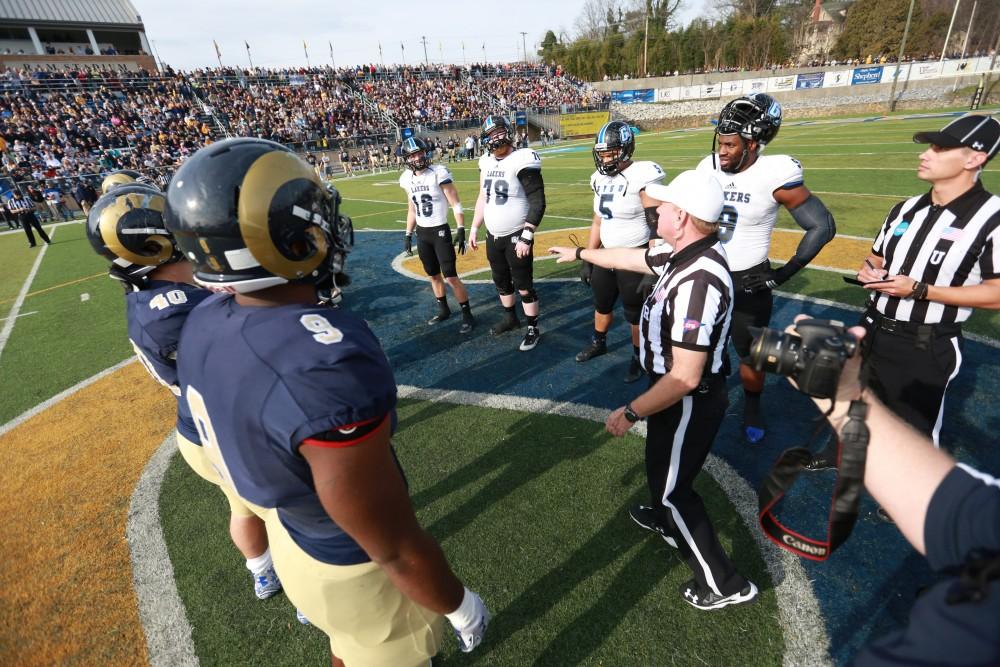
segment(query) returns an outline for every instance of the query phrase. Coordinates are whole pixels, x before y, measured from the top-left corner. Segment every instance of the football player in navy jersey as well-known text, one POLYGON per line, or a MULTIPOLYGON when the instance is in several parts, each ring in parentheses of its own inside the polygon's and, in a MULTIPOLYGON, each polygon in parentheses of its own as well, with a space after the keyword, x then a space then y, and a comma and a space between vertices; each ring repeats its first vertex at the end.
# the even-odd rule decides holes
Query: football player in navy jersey
POLYGON ((153 186, 134 183, 119 185, 98 200, 89 213, 86 230, 88 239, 97 253, 111 261, 110 276, 122 282, 125 289, 128 335, 137 357, 153 378, 169 389, 177 398, 177 445, 184 459, 197 474, 220 487, 226 495, 231 510, 230 533, 234 543, 244 556, 254 579, 255 595, 263 600, 282 590, 273 566, 263 521, 226 485, 206 457, 186 402, 181 398, 177 374, 177 352, 181 331, 191 310, 211 294, 194 285, 191 265, 184 260, 163 222, 165 196, 153 186))
POLYGON ((482 640, 490 616, 481 599, 458 581, 436 541, 419 526, 410 503, 405 479, 389 440, 395 427, 396 386, 391 368, 377 339, 363 320, 346 310, 317 305, 317 296, 340 270, 354 239, 350 220, 339 214, 340 194, 324 185, 309 166, 284 146, 264 140, 238 137, 199 150, 180 167, 169 188, 166 221, 184 254, 194 263, 196 281, 223 293, 210 297, 192 312, 181 338, 179 365, 180 384, 208 453, 226 480, 247 501, 264 510, 275 565, 290 599, 329 636, 334 664, 426 666, 439 649, 443 614, 451 621, 462 651, 472 651, 482 640))
POLYGON ((765 375, 747 363, 752 337, 749 327, 767 327, 773 307, 773 290, 788 280, 814 258, 836 233, 834 219, 821 200, 805 188, 802 164, 788 155, 765 155, 761 152, 778 134, 782 118, 781 106, 771 96, 761 93, 754 93, 728 102, 720 113, 711 155, 704 158, 696 169, 712 173, 724 189, 725 205, 719 234, 727 253, 735 290, 732 330, 733 345, 741 360, 740 374, 744 390, 744 436, 752 445, 763 440, 765 429, 760 407, 765 375), (784 206, 804 232, 793 256, 781 268, 772 269, 768 257, 779 206, 784 206))

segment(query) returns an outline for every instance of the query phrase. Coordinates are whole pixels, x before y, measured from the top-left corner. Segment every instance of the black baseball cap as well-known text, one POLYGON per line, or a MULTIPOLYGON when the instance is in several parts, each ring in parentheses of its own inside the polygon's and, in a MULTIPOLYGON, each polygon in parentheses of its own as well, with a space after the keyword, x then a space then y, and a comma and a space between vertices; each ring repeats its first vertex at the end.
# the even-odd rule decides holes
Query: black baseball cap
POLYGON ((913 141, 917 143, 933 144, 945 148, 967 147, 987 154, 987 160, 992 159, 1000 149, 1000 121, 990 116, 976 115, 966 115, 951 122, 939 131, 919 132, 913 135, 913 141))

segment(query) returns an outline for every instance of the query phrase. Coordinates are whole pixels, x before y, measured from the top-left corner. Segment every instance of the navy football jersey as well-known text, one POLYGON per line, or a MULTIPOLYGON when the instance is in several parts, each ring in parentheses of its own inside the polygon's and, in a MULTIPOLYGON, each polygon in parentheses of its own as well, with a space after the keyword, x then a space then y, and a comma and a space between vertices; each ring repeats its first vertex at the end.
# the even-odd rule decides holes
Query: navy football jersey
POLYGON ((177 350, 182 328, 191 310, 209 296, 211 292, 190 284, 165 281, 150 281, 148 289, 126 294, 125 298, 128 335, 136 355, 147 370, 155 379, 172 391, 178 402, 177 430, 181 436, 194 443, 199 444, 198 434, 185 401, 181 399, 176 367, 177 350))
POLYGON ((363 320, 344 310, 301 304, 272 307, 241 307, 231 295, 212 296, 191 313, 182 337, 179 370, 184 392, 208 455, 221 474, 246 501, 265 508, 277 508, 280 520, 299 547, 321 562, 344 565, 370 561, 363 549, 328 516, 315 492, 310 467, 297 449, 304 440, 332 431, 347 435, 360 425, 395 417, 396 387, 393 374, 379 342, 363 320))

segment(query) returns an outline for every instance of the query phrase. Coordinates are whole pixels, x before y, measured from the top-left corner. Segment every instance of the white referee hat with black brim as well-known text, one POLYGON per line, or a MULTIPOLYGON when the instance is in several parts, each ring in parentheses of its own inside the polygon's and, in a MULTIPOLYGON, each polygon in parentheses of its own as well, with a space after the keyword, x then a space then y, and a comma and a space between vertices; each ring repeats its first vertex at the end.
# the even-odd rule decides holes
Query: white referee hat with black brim
POLYGON ((944 148, 952 148, 967 147, 977 151, 986 153, 988 161, 994 157, 1000 149, 1000 121, 990 116, 976 115, 967 115, 951 122, 939 131, 919 132, 913 135, 913 141, 917 143, 932 144, 944 148))
POLYGON ((715 176, 705 171, 688 170, 678 174, 668 185, 652 184, 646 186, 645 191, 650 198, 663 202, 670 203, 694 217, 711 224, 719 220, 724 204, 724 196, 722 188, 715 176))

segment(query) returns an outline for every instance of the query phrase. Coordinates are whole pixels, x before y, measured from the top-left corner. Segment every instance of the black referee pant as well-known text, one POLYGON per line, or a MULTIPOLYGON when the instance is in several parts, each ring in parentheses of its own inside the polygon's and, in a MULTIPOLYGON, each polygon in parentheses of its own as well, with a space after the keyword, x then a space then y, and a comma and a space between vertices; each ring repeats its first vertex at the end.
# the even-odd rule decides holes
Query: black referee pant
POLYGON ((692 571, 699 586, 724 596, 741 592, 748 583, 736 570, 721 546, 701 498, 693 488, 694 480, 704 464, 728 407, 728 396, 723 375, 706 380, 705 391, 696 390, 671 407, 648 417, 645 456, 647 479, 653 507, 657 509, 669 534, 674 536, 681 554, 692 571))
POLYGON ((39 223, 37 215, 34 211, 29 210, 19 213, 19 219, 21 224, 28 239, 29 247, 34 247, 36 243, 32 229, 33 226, 43 241, 47 244, 50 244, 50 239, 39 223))
POLYGON ((930 438, 938 447, 943 415, 944 399, 948 386, 960 370, 964 341, 959 324, 921 324, 891 320, 870 311, 863 317, 861 324, 868 330, 864 341, 864 364, 869 388, 891 410, 906 422, 930 438))

